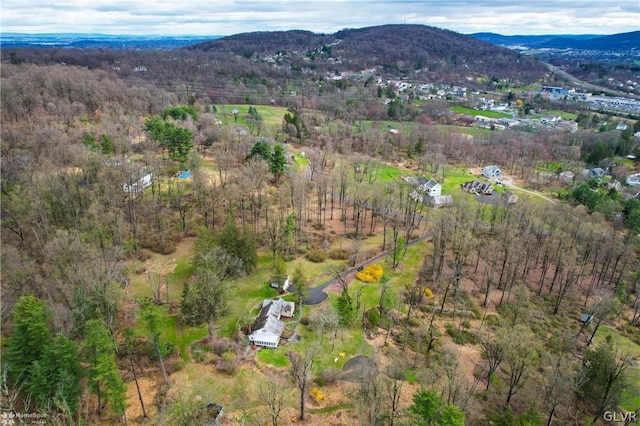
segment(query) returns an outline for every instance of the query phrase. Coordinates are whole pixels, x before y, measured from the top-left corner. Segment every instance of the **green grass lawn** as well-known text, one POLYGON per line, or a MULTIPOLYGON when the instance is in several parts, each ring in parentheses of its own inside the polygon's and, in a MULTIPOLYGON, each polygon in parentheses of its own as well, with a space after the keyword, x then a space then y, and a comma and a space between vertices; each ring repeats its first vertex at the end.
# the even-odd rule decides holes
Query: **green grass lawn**
POLYGON ((474 116, 479 115, 484 116, 490 118, 511 118, 513 115, 494 111, 486 110, 481 110, 470 108, 458 106, 454 106, 449 109, 453 112, 465 114, 474 116))
MULTIPOLYGON (((604 341, 610 335, 611 341, 623 351, 628 351, 636 361, 640 361, 640 346, 628 338, 622 335, 615 330, 605 326, 601 326, 594 338, 594 346, 604 341)), ((632 411, 640 407, 640 368, 636 367, 629 367, 627 370, 628 374, 628 378, 631 385, 623 394, 623 402, 621 406, 624 410, 632 411)))
POLYGON ((401 173, 401 169, 388 165, 383 165, 379 173, 380 179, 385 182, 395 180, 399 177, 401 173))
POLYGON ((284 347, 281 347, 277 349, 261 349, 257 354, 257 359, 259 362, 282 368, 284 367, 288 367, 290 363, 288 358, 286 357, 284 347))
POLYGON ((237 124, 246 126, 247 125, 245 117, 248 113, 249 107, 253 106, 260 115, 267 134, 270 134, 281 129, 283 117, 288 112, 287 108, 282 107, 259 105, 243 105, 232 104, 228 105, 216 105, 217 113, 220 120, 225 124, 237 124), (234 108, 238 110, 237 121, 231 112, 234 108))
POLYGON ((188 352, 188 346, 204 337, 209 333, 205 326, 201 327, 188 327, 182 325, 176 316, 171 316, 166 320, 164 331, 166 339, 176 345, 180 352, 183 361, 188 362, 190 359, 188 352))
POLYGON ((564 120, 574 120, 579 116, 576 114, 567 112, 560 110, 549 110, 544 113, 544 115, 552 115, 559 116, 564 120))

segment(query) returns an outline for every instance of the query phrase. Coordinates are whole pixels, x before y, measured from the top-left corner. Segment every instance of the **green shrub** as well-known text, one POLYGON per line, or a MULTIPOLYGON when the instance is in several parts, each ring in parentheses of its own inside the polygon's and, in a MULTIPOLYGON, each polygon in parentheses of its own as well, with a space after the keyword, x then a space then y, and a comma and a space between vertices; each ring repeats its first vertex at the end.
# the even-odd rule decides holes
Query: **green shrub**
POLYGON ((316 263, 321 263, 325 261, 326 260, 326 256, 324 252, 320 250, 311 250, 313 251, 309 251, 306 255, 306 258, 310 261, 316 263))
POLYGON ((328 254, 329 258, 333 259, 334 260, 345 260, 349 259, 350 255, 349 251, 345 249, 335 248, 337 249, 332 249, 328 254))
POLYGON ((367 314, 367 318, 369 323, 372 327, 376 327, 378 324, 380 320, 380 314, 377 308, 372 308, 368 310, 367 314))
POLYGON ((412 318, 409 318, 408 323, 409 326, 414 327, 420 326, 421 323, 420 320, 414 317, 410 317, 412 318))

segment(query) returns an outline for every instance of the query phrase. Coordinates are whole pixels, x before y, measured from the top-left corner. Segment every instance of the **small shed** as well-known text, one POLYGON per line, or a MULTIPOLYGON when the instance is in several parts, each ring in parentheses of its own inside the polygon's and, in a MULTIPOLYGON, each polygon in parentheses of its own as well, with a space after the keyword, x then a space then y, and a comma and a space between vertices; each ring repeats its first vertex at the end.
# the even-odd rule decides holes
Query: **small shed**
POLYGON ((582 314, 580 317, 580 322, 584 324, 589 324, 593 322, 593 315, 589 314, 582 314))

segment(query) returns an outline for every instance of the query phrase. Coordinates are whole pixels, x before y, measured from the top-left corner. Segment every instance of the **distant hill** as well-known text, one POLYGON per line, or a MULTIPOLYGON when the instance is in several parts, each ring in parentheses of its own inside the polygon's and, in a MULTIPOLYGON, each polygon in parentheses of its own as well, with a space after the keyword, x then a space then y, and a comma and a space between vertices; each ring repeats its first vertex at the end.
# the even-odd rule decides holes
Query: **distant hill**
POLYGON ((573 38, 557 38, 545 41, 531 47, 558 48, 567 48, 587 50, 602 50, 611 51, 640 50, 640 31, 623 33, 606 36, 601 36, 585 40, 573 38))
POLYGON ((187 49, 231 53, 248 58, 263 55, 273 55, 279 52, 305 52, 315 61, 304 65, 313 66, 330 57, 333 70, 358 69, 381 65, 391 70, 412 71, 419 70, 443 77, 452 72, 452 80, 465 75, 481 75, 505 78, 542 75, 543 67, 535 58, 521 57, 514 51, 496 46, 469 36, 450 31, 422 25, 384 25, 355 29, 347 29, 331 34, 317 34, 306 31, 255 32, 235 35, 192 45, 187 49))
POLYGON ((547 42, 558 39, 585 40, 600 37, 599 35, 519 35, 507 36, 495 33, 485 32, 469 34, 471 37, 488 42, 495 45, 508 47, 521 46, 532 47, 547 42))
POLYGON ((592 50, 618 51, 623 50, 640 49, 640 31, 638 31, 605 36, 599 35, 520 35, 508 36, 492 33, 478 33, 470 34, 470 36, 499 46, 514 47, 520 46, 530 48, 544 48, 592 50))
POLYGON ((27 48, 31 47, 38 48, 67 48, 90 49, 145 49, 160 50, 175 49, 204 40, 209 40, 218 36, 165 36, 143 35, 119 35, 72 33, 29 34, 23 33, 0 33, 0 45, 4 48, 14 47, 27 48))

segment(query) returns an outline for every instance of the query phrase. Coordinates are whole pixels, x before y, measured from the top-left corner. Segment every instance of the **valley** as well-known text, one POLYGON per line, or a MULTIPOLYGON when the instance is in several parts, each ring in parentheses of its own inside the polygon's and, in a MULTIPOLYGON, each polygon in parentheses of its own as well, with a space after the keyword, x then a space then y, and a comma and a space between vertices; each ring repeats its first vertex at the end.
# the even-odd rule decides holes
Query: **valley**
POLYGON ((170 49, 74 49, 22 47, 2 48, 2 412, 43 414, 51 424, 128 424, 487 425, 612 424, 612 412, 629 425, 640 411, 640 193, 629 178, 640 172, 640 116, 631 96, 626 108, 606 108, 576 100, 584 91, 564 68, 456 33, 418 25, 387 25, 320 35, 304 31, 241 34, 170 49))

